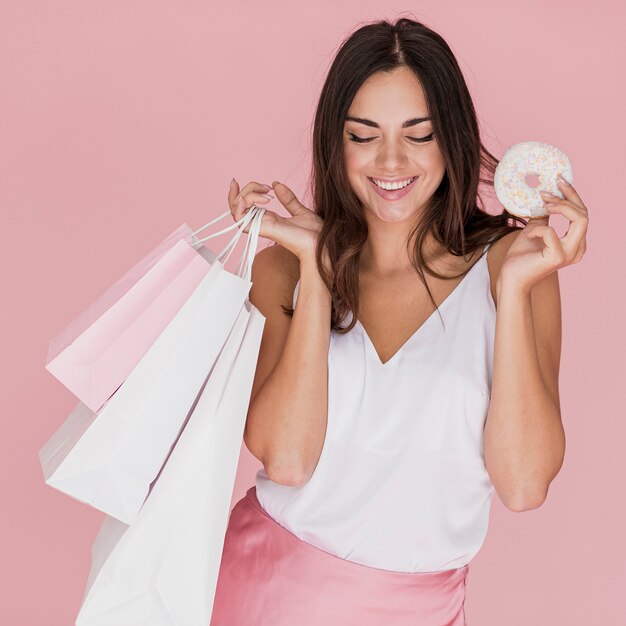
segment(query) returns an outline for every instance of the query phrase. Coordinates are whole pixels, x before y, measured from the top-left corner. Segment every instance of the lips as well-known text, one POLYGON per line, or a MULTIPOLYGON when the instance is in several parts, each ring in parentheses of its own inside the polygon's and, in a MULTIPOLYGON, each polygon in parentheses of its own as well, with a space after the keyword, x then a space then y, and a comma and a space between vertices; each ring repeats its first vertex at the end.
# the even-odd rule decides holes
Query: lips
MULTIPOLYGON (((386 200, 392 201, 401 199, 409 193, 412 189, 415 183, 419 180, 419 176, 415 177, 413 181, 404 187, 399 189, 393 190, 387 190, 383 189, 374 183, 372 179, 367 176, 368 180, 373 188, 379 196, 386 200)), ((397 180, 407 180, 405 178, 397 180)))

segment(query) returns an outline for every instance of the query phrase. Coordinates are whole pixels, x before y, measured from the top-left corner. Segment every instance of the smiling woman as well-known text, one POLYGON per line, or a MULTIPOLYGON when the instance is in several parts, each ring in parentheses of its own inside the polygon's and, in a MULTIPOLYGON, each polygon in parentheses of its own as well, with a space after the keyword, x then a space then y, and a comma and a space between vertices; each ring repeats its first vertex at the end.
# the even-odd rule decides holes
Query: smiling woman
MULTIPOLYGON (((465 626, 465 585, 469 564, 485 540, 492 498, 495 492, 512 511, 536 507, 563 458, 557 381, 560 328, 556 275, 547 276, 560 252, 552 239, 552 263, 542 262, 542 241, 553 235, 504 211, 494 216, 484 210, 478 185, 492 186, 497 160, 483 146, 471 97, 450 46, 437 34, 419 22, 404 18, 364 25, 349 36, 334 59, 319 97, 313 132, 313 211, 303 206, 288 187, 274 182, 274 192, 291 217, 270 214, 264 232, 277 243, 255 257, 250 300, 267 318, 246 424, 245 444, 263 464, 254 485, 234 507, 227 531, 211 626, 319 626, 327 624, 465 626)), ((264 186, 254 182, 229 195, 235 220, 255 202, 266 203, 264 186)))
POLYGON ((396 221, 403 218, 398 213, 398 206, 388 203, 407 198, 404 204, 407 210, 413 212, 434 189, 440 182, 445 170, 439 150, 431 145, 434 139, 430 116, 424 115, 411 118, 400 123, 395 120, 402 111, 423 110, 427 108, 420 83, 413 72, 400 66, 391 72, 374 74, 367 79, 352 101, 345 123, 347 139, 344 143, 344 154, 347 173, 353 188, 364 206, 373 204, 378 207, 378 216, 383 220, 396 221), (360 111, 370 111, 377 121, 361 116, 360 111), (370 129, 364 136, 357 135, 359 128, 370 129), (368 193, 358 193, 364 185, 368 193), (399 165, 394 160, 407 160, 399 165), (415 188, 415 193, 406 198, 415 188), (376 201, 376 196, 385 202, 376 201), (377 129, 374 134, 371 129, 377 129))
POLYGON ((350 332, 352 325, 342 328, 341 322, 350 311, 358 311, 362 303, 359 287, 365 272, 383 277, 399 271, 415 271, 432 306, 438 308, 431 287, 459 279, 471 266, 474 252, 516 230, 527 222, 505 211, 494 216, 484 211, 479 193, 480 182, 492 186, 497 160, 482 144, 472 100, 454 56, 441 36, 412 20, 400 19, 394 25, 372 24, 359 29, 343 45, 342 52, 334 60, 321 93, 315 118, 313 154, 314 160, 312 189, 316 211, 321 220, 317 251, 326 250, 336 274, 331 278, 319 263, 320 272, 333 293, 332 328, 338 332, 350 332), (398 241, 410 242, 409 256, 398 241))

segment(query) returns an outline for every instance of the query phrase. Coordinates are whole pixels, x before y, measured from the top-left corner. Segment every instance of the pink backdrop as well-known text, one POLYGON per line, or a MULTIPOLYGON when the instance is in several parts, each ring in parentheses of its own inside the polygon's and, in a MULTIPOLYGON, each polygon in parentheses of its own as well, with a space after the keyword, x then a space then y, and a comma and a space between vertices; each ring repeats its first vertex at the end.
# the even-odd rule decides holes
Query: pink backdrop
MULTIPOLYGON (((341 39, 361 22, 383 17, 394 18, 413 7, 391 2, 294 3, 126 1, 122 2, 6 0, 0 4, 0 195, 3 228, 2 259, 2 468, 0 623, 12 626, 74 625, 90 563, 90 549, 103 515, 44 485, 37 452, 77 404, 75 398, 43 368, 49 339, 162 238, 185 220, 195 229, 225 209, 229 180, 285 181, 302 197, 309 168, 309 136, 315 101, 329 62, 341 39)), ((424 21, 447 39, 457 56, 473 94, 487 145, 500 158, 507 147, 524 140, 542 140, 562 148, 572 160, 576 188, 589 208, 588 252, 581 263, 560 271, 564 317, 561 380, 562 413, 567 435, 566 460, 542 508, 513 514, 494 498, 488 538, 471 565, 466 606, 469 624, 480 626, 626 624, 622 592, 625 584, 624 421, 625 219, 621 192, 626 138, 624 83, 626 5, 610 0, 582 3, 530 0, 523 5, 482 0, 470 3, 424 0, 410 16, 424 21)), ((232 503, 241 498, 260 466, 244 447, 232 503)), ((550 218, 562 235, 564 220, 550 218)))

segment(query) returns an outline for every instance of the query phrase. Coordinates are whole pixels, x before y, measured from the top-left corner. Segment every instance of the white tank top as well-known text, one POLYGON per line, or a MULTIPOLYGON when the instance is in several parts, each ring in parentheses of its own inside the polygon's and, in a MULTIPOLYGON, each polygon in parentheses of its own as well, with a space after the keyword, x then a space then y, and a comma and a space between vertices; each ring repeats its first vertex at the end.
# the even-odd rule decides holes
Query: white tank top
MULTIPOLYGON (((343 559, 387 570, 406 572, 430 572, 458 568, 468 563, 480 549, 485 538, 494 489, 483 461, 483 432, 491 391, 496 311, 491 293, 487 254, 483 254, 439 307, 445 330, 436 310, 384 365, 359 320, 351 331, 343 335, 331 330, 328 357, 328 425, 321 455, 311 478, 301 486, 286 486, 271 481, 263 469, 257 472, 255 482, 258 501, 271 517, 300 539, 343 559)), ((293 293, 295 306, 300 282, 293 293)))

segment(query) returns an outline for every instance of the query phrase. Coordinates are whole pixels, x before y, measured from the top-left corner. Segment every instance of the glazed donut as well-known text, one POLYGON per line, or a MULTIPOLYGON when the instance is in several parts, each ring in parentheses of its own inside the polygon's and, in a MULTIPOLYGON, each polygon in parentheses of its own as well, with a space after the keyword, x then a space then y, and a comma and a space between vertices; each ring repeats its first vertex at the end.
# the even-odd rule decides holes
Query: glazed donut
POLYGON ((557 175, 561 174, 569 183, 573 183, 573 174, 571 165, 567 156, 557 148, 544 142, 530 141, 516 144, 507 150, 495 171, 494 184, 496 196, 509 213, 524 218, 534 218, 549 215, 544 206, 540 191, 546 191, 563 199, 563 195, 557 186, 557 175), (536 175, 539 179, 539 184, 535 187, 528 186, 525 179, 529 175, 536 175))

